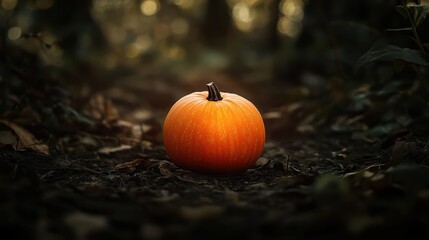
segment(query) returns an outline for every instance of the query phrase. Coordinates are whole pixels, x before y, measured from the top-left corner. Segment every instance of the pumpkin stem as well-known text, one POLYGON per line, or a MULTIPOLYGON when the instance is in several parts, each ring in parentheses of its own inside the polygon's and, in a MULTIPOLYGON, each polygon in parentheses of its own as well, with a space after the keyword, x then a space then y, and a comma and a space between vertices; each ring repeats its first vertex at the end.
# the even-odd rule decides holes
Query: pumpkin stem
POLYGON ((220 92, 218 88, 214 83, 215 82, 210 82, 212 83, 207 84, 208 90, 208 95, 207 100, 212 101, 219 101, 223 99, 220 92))

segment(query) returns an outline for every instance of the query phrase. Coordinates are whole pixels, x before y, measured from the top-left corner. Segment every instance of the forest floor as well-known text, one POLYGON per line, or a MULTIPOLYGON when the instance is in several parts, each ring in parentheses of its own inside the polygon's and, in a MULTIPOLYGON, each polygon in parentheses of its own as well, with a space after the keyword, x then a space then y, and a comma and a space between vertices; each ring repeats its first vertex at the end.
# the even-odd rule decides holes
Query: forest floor
POLYGON ((100 95, 90 100, 94 105, 88 111, 99 122, 91 130, 71 131, 65 130, 61 135, 45 143, 29 144, 24 140, 35 141, 31 133, 36 133, 38 124, 25 128, 2 119, 2 135, 12 130, 23 146, 3 144, 0 153, 0 228, 3 236, 12 236, 16 239, 258 239, 427 239, 429 235, 429 136, 414 129, 405 129, 379 138, 352 137, 352 133, 337 133, 328 128, 279 138, 274 137, 281 127, 271 117, 278 115, 271 113, 266 121, 268 138, 263 154, 254 167, 240 174, 228 175, 203 175, 179 169, 169 161, 160 140, 161 124, 154 120, 165 114, 166 109, 177 96, 162 97, 167 103, 154 102, 150 105, 162 104, 162 112, 141 111, 142 106, 123 104, 136 101, 132 94, 126 94, 120 89, 106 90, 114 100, 115 96, 127 97, 111 102, 100 95), (138 127, 125 117, 119 117, 119 112, 126 113, 137 108, 141 110, 133 112, 133 117, 145 120, 138 127))

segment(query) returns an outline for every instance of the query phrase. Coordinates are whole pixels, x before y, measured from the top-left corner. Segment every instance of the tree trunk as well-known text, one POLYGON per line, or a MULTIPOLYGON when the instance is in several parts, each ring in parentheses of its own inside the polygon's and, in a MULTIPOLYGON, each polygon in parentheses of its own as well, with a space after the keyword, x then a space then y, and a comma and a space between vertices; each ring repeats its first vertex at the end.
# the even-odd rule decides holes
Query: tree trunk
POLYGON ((201 37, 208 46, 218 48, 223 46, 227 42, 229 38, 229 34, 232 29, 230 10, 227 4, 226 0, 208 0, 206 9, 206 13, 205 18, 201 26, 201 37))
POLYGON ((267 4, 269 4, 270 18, 267 29, 268 29, 267 38, 266 45, 267 43, 267 48, 270 52, 274 52, 278 50, 279 44, 279 37, 278 33, 277 26, 279 19, 279 5, 281 0, 272 0, 267 4))

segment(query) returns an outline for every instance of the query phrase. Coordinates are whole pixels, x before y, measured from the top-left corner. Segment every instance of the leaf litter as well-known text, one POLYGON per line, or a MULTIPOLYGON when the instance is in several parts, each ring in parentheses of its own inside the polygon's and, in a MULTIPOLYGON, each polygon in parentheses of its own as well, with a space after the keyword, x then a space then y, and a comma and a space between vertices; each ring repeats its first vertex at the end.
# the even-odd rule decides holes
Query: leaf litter
MULTIPOLYGON (((315 238, 344 239, 370 236, 374 239, 401 235, 397 225, 407 230, 421 231, 425 223, 408 214, 417 214, 419 218, 429 215, 425 204, 429 202, 427 168, 423 165, 428 163, 428 142, 425 137, 411 136, 405 139, 389 136, 382 142, 364 140, 369 138, 377 140, 384 135, 370 136, 366 127, 358 126, 361 136, 353 139, 350 129, 342 127, 357 125, 366 117, 362 114, 337 118, 335 128, 318 134, 317 114, 309 118, 302 118, 300 124, 291 125, 296 131, 306 133, 288 139, 268 140, 263 154, 253 168, 241 173, 230 175, 205 175, 191 172, 178 168, 168 160, 159 137, 161 131, 158 120, 146 110, 135 111, 140 120, 125 119, 112 100, 102 95, 95 95, 87 111, 94 124, 89 124, 78 131, 60 136, 60 140, 51 145, 65 152, 46 151, 47 143, 36 139, 36 135, 15 123, 3 120, 0 138, 0 144, 20 147, 0 152, 1 165, 0 180, 5 178, 1 212, 8 223, 33 232, 16 217, 21 211, 29 211, 36 218, 26 219, 32 225, 41 227, 37 230, 41 237, 52 233, 52 228, 67 228, 79 239, 103 239, 108 234, 119 236, 124 233, 135 238, 140 237, 166 239, 176 238, 187 239, 197 236, 229 237, 235 232, 250 239, 315 238), (25 196, 25 199, 11 199, 4 196, 25 196), (47 158, 42 158, 31 153, 44 153, 47 158), (27 208, 25 201, 31 201, 33 207, 27 208), (403 224, 408 222, 416 223, 413 227, 403 224), (385 228, 394 229, 386 233, 385 228), (51 209, 60 209, 53 213, 51 209), (382 145, 390 143, 387 148, 382 145)), ((283 109, 312 111, 305 103, 273 111, 264 115, 267 121, 284 121, 288 112, 283 109)), ((288 130, 281 124, 274 127, 288 130)))

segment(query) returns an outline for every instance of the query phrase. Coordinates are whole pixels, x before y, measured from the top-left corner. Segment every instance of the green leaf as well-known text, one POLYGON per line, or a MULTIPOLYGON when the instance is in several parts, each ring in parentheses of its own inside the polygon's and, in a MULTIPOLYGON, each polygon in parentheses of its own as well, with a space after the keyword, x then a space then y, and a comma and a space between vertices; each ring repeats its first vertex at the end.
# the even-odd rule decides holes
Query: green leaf
POLYGON ((429 14, 429 5, 423 4, 424 5, 408 4, 407 6, 412 12, 413 16, 413 20, 416 26, 419 26, 426 18, 429 14))
POLYGON ((407 48, 401 48, 397 46, 391 45, 385 45, 378 48, 372 48, 358 59, 354 67, 355 74, 363 67, 373 62, 378 61, 387 61, 402 60, 409 63, 427 66, 429 65, 429 63, 421 53, 420 51, 407 48))
POLYGON ((408 17, 406 11, 406 10, 402 5, 398 5, 396 6, 395 7, 396 11, 405 18, 406 18, 408 17))

